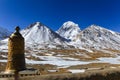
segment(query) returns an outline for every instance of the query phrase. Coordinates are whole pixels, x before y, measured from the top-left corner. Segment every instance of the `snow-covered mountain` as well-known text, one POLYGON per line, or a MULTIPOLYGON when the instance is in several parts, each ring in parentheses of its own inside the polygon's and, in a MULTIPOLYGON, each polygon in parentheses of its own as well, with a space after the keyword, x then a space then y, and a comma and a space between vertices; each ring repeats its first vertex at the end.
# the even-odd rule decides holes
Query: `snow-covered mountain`
POLYGON ((111 49, 115 49, 119 50, 120 44, 120 34, 110 30, 103 28, 99 26, 93 25, 90 26, 79 33, 79 35, 77 35, 76 40, 72 43, 75 43, 72 45, 76 46, 77 44, 77 47, 81 46, 87 48, 96 48, 94 49, 99 48, 111 49))
POLYGON ((59 34, 63 37, 67 39, 74 40, 74 38, 77 37, 75 36, 79 34, 81 30, 80 29, 79 25, 71 21, 68 21, 64 23, 57 32, 59 34))
MULTIPOLYGON (((119 63, 120 53, 120 33, 117 33, 113 31, 100 27, 101 26, 92 25, 85 29, 81 31, 78 25, 72 22, 69 21, 65 23, 64 22, 63 26, 59 29, 57 33, 53 31, 49 28, 43 24, 39 22, 32 24, 25 29, 24 29, 20 31, 23 36, 25 39, 25 49, 26 63, 28 64, 32 64, 32 65, 36 64, 40 65, 41 64, 48 64, 59 67, 56 69, 60 68, 64 68, 67 67, 80 65, 85 64, 96 63, 101 63, 104 65, 103 63, 117 64, 119 63), (68 40, 71 39, 70 41, 68 40)), ((7 62, 7 60, 8 44, 7 46, 8 39, 5 39, 0 41, 0 62, 7 62)), ((85 65, 85 67, 84 70, 86 67, 85 65)))
POLYGON ((0 40, 7 38, 10 34, 10 30, 9 32, 7 29, 0 27, 0 40))
MULTIPOLYGON (((58 48, 58 47, 63 49, 66 48, 73 48, 88 49, 115 49, 119 50, 120 44, 120 33, 115 32, 101 27, 100 26, 92 25, 85 29, 81 31, 77 23, 76 25, 74 22, 68 21, 69 22, 65 22, 62 26, 57 32, 57 33, 52 30, 43 24, 39 22, 32 24, 25 29, 21 30, 21 33, 25 39, 26 47, 30 47, 32 50, 33 46, 35 48, 41 49, 39 48, 58 48)), ((0 48, 6 43, 7 45, 7 38, 6 40, 2 40, 0 43, 0 48)), ((5 46, 3 47, 6 48, 5 46)))
MULTIPOLYGON (((39 22, 35 22, 37 23, 32 24, 25 29, 21 31, 21 33, 25 39, 26 44, 30 43, 28 44, 35 44, 33 45, 37 44, 36 45, 40 44, 44 44, 47 45, 45 44, 59 45, 57 44, 61 45, 64 44, 65 40, 66 42, 66 39, 60 36, 60 35, 53 31, 49 28, 43 24, 39 22)), ((45 45, 40 45, 43 46, 45 45)))

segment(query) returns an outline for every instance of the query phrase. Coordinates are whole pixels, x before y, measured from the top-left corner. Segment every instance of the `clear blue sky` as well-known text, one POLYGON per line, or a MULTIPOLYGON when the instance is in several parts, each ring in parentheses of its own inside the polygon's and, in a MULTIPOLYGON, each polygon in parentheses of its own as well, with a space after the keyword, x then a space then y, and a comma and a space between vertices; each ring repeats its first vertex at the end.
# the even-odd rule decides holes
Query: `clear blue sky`
POLYGON ((65 21, 69 21, 69 20, 79 24, 80 28, 83 29, 92 24, 100 25, 101 26, 114 31, 120 32, 120 0, 0 0, 0 26, 3 27, 4 27, 12 31, 15 26, 19 25, 22 29, 26 27, 30 24, 38 21, 41 22, 49 27, 54 30, 58 30, 58 29, 65 21))

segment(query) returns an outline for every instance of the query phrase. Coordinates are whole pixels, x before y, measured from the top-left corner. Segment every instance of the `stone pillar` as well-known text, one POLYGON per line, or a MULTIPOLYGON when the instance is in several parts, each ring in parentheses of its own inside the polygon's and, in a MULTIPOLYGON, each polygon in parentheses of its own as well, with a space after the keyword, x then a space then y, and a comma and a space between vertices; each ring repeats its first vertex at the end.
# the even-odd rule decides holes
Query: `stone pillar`
POLYGON ((20 28, 18 27, 15 28, 16 31, 9 37, 8 42, 8 59, 7 63, 6 70, 5 72, 12 73, 17 72, 23 70, 25 70, 26 69, 25 62, 24 47, 24 39, 20 33, 19 32, 20 28))

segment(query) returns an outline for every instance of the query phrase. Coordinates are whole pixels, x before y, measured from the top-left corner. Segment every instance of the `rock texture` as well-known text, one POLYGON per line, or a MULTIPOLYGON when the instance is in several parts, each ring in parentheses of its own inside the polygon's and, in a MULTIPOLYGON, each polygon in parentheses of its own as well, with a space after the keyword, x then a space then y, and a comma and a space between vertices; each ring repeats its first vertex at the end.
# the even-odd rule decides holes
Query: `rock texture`
POLYGON ((8 60, 6 68, 6 72, 11 72, 9 73, 19 71, 26 69, 25 64, 24 48, 24 39, 20 33, 19 32, 19 27, 16 27, 16 32, 11 35, 8 40, 8 60))

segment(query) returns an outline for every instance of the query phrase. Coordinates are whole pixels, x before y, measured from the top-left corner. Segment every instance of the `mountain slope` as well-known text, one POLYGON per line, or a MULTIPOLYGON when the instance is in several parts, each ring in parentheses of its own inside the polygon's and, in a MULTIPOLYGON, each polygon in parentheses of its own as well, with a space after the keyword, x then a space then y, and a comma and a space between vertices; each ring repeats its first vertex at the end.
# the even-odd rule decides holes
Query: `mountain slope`
POLYGON ((0 40, 7 38, 10 34, 10 33, 7 29, 0 27, 0 40))
POLYGON ((84 47, 93 48, 102 48, 111 49, 109 48, 114 49, 119 49, 120 45, 120 34, 110 30, 103 28, 99 26, 93 25, 90 26, 84 30, 80 32, 79 36, 78 34, 74 42, 73 43, 81 45, 84 47))
MULTIPOLYGON (((30 44, 44 44, 44 45, 49 44, 58 45, 59 44, 60 45, 65 44, 63 43, 67 40, 65 39, 55 32, 51 30, 51 29, 39 22, 35 22, 37 23, 32 24, 25 29, 21 31, 21 33, 25 39, 25 42, 30 44)), ((40 45, 42 46, 44 46, 42 45, 40 45)))
POLYGON ((79 34, 81 30, 80 29, 77 23, 76 25, 75 23, 71 21, 68 21, 64 23, 57 32, 59 34, 63 37, 67 39, 74 40, 74 38, 75 38, 77 34, 79 34))
MULTIPOLYGON (((67 49, 70 48, 78 48, 83 49, 81 48, 88 49, 115 49, 119 50, 120 44, 120 33, 117 33, 113 31, 100 27, 101 26, 92 25, 85 29, 81 31, 78 25, 70 21, 67 22, 66 21, 60 29, 59 29, 57 33, 51 30, 51 29, 39 22, 32 24, 25 29, 20 31, 22 32, 21 33, 25 39, 26 47, 33 48, 51 48, 67 49), (62 36, 64 37, 61 37, 62 36)), ((5 44, 6 44, 7 47, 7 38, 6 40, 2 40, 0 43, 1 46, 5 44)))

